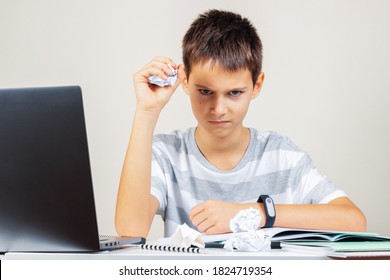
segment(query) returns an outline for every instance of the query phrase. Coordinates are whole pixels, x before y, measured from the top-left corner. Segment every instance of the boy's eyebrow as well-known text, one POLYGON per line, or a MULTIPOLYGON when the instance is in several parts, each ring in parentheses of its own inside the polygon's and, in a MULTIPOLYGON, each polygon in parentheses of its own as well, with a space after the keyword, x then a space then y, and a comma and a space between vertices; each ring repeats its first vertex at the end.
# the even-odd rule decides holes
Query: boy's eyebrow
POLYGON ((195 84, 194 83, 195 87, 202 88, 209 88, 205 86, 200 84, 195 84))
POLYGON ((244 91, 248 88, 246 87, 241 87, 239 88, 234 88, 229 91, 244 91))
MULTIPOLYGON (((227 91, 244 91, 248 88, 245 86, 243 87, 239 87, 233 88, 227 91)), ((194 83, 195 87, 204 89, 208 89, 209 87, 199 84, 195 84, 194 83)))

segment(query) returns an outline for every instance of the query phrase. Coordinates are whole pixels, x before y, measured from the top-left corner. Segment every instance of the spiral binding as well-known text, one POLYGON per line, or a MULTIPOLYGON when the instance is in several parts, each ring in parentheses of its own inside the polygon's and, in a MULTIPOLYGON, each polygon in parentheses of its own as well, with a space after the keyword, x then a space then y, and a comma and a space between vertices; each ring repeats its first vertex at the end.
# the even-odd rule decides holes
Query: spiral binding
POLYGON ((200 253, 204 254, 208 251, 207 250, 203 248, 193 247, 182 247, 166 245, 160 245, 146 244, 142 244, 138 246, 142 249, 151 250, 166 251, 173 252, 192 253, 200 253))

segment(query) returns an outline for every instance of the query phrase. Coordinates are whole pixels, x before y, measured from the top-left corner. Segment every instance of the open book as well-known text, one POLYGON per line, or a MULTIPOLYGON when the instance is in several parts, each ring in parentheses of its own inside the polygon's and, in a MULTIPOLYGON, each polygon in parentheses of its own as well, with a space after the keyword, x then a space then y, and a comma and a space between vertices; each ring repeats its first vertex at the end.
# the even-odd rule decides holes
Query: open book
MULTIPOLYGON (((272 228, 268 228, 260 229, 260 231, 264 231, 265 235, 271 238, 272 248, 280 248, 280 242, 283 241, 339 241, 341 240, 346 241, 377 241, 390 240, 390 238, 383 237, 375 233, 361 232, 336 231, 324 230, 311 230, 307 229, 287 228, 274 227, 272 228)), ((246 232, 242 232, 238 233, 232 233, 212 235, 202 235, 202 238, 207 247, 208 244, 218 243, 222 243, 234 235, 246 234, 246 232)))

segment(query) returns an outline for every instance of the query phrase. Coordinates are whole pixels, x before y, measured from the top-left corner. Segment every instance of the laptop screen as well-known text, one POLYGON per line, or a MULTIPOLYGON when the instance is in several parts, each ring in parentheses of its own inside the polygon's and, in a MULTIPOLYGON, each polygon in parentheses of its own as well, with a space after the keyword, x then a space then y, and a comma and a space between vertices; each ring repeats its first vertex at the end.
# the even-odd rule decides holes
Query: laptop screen
POLYGON ((65 87, 0 89, 0 252, 17 251, 93 251, 99 250, 98 233, 84 114, 80 86, 65 87))

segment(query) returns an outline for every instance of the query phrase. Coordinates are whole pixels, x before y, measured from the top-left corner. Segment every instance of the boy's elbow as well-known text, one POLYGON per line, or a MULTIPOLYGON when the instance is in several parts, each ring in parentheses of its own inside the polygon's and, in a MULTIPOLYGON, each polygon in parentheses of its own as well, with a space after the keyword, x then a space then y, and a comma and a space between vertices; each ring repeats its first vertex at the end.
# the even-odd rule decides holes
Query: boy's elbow
POLYGON ((353 220, 353 224, 351 226, 353 231, 364 232, 368 231, 367 230, 367 223, 366 218, 362 211, 360 209, 356 208, 354 211, 354 219, 351 219, 352 222, 353 220))
POLYGON ((115 227, 116 231, 119 236, 125 236, 129 235, 127 233, 126 226, 122 221, 118 221, 118 219, 116 219, 115 222, 115 227))
POLYGON ((116 231, 119 236, 126 236, 126 226, 124 221, 120 218, 118 214, 116 214, 115 219, 115 227, 116 231))
POLYGON ((130 225, 126 225, 121 223, 116 223, 115 225, 116 231, 119 236, 140 237, 147 238, 148 234, 148 230, 140 227, 134 227, 130 225))
POLYGON ((149 231, 149 227, 146 226, 142 224, 133 221, 133 222, 127 218, 128 219, 123 219, 116 215, 115 220, 115 227, 116 231, 119 236, 140 237, 147 238, 149 231))
POLYGON ((365 215, 359 210, 360 214, 359 212, 359 224, 360 230, 358 230, 364 232, 367 231, 367 223, 365 215))
POLYGON ((134 201, 126 202, 133 207, 124 207, 122 203, 117 203, 116 211, 115 216, 115 227, 116 231, 119 236, 140 237, 147 238, 151 227, 156 210, 158 206, 157 198, 155 199, 153 204, 151 205, 147 203, 134 203, 134 201))

